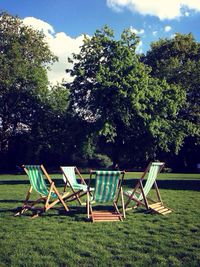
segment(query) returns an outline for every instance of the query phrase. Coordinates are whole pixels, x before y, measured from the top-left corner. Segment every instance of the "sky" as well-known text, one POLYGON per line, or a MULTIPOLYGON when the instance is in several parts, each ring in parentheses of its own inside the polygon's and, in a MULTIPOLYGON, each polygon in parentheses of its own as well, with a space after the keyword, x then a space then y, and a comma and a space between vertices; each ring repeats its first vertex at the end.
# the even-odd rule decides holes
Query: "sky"
POLYGON ((116 40, 119 38, 123 30, 129 28, 139 36, 141 41, 137 49, 139 53, 149 51, 151 42, 164 38, 172 38, 177 32, 185 34, 191 32, 197 41, 200 41, 200 0, 27 0, 0 0, 0 10, 5 11, 12 15, 16 15, 22 19, 24 24, 28 25, 44 32, 45 36, 45 40, 49 45, 52 52, 59 58, 59 62, 55 63, 52 68, 48 73, 50 83, 55 84, 63 80, 70 81, 71 79, 64 70, 71 67, 66 59, 74 53, 79 53, 83 40, 84 34, 92 36, 97 29, 101 29, 106 24, 114 30, 116 40))

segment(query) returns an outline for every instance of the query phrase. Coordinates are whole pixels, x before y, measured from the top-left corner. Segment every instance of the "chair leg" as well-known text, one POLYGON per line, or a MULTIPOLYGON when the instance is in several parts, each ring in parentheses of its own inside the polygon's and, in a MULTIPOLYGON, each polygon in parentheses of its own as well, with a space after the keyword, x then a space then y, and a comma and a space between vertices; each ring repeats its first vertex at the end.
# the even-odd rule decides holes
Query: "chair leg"
POLYGON ((124 201, 123 190, 121 186, 121 198, 122 208, 123 216, 124 220, 126 217, 125 210, 124 201))
POLYGON ((54 185, 53 183, 50 187, 48 195, 46 199, 45 205, 45 209, 47 209, 49 204, 50 197, 54 186, 54 185))
POLYGON ((131 197, 130 196, 126 202, 125 207, 125 208, 126 210, 131 201, 131 197))
POLYGON ((115 209, 117 212, 119 216, 121 221, 123 221, 123 219, 119 210, 116 203, 114 202, 113 204, 115 208, 115 209))
POLYGON ((65 203, 62 196, 60 194, 54 184, 53 186, 53 190, 56 194, 58 198, 64 207, 66 211, 69 211, 69 209, 65 203))
POLYGON ((64 192, 66 192, 67 184, 68 183, 65 183, 64 188, 64 192))
POLYGON ((90 219, 90 208, 89 195, 87 191, 87 193, 87 218, 90 219))
POLYGON ((23 205, 21 209, 22 210, 18 212, 13 216, 19 216, 24 213, 29 209, 24 207, 26 207, 32 191, 32 187, 31 185, 28 191, 23 205))
POLYGON ((28 209, 23 208, 25 209, 23 209, 22 207, 21 211, 18 212, 14 214, 15 217, 19 216, 26 212, 28 209))
POLYGON ((80 190, 78 193, 74 192, 74 193, 76 197, 77 202, 78 200, 79 205, 82 205, 82 203, 80 199, 80 190))

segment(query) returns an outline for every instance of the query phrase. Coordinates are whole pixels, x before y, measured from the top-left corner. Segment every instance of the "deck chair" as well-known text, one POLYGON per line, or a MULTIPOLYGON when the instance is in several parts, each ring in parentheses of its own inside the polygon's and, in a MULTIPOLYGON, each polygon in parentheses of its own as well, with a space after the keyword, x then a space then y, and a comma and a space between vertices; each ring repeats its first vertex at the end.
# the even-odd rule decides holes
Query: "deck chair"
MULTIPOLYGON (((66 191, 67 186, 71 188, 72 194, 71 194, 66 198, 66 202, 67 201, 77 200, 80 205, 84 205, 86 203, 82 203, 80 198, 85 195, 87 194, 88 187, 83 178, 77 167, 73 166, 61 166, 61 170, 63 175, 64 184, 65 182, 64 191, 66 191), (76 173, 82 182, 80 183, 79 184, 76 178, 76 173)), ((93 191, 95 189, 93 188, 89 188, 89 192, 93 191)))
POLYGON ((137 205, 132 208, 136 208, 140 206, 140 205, 145 206, 147 210, 152 212, 159 213, 164 215, 169 213, 173 211, 172 210, 164 206, 162 201, 156 181, 157 176, 164 166, 164 162, 151 162, 146 169, 133 190, 131 190, 124 192, 125 196, 129 197, 125 205, 125 209, 128 210, 128 206, 133 200, 136 204, 137 205), (148 195, 153 186, 154 186, 156 194, 156 198, 154 199, 150 198, 148 195), (144 186, 142 185, 144 184, 146 175, 147 177, 146 182, 144 186))
POLYGON ((123 193, 122 185, 125 173, 123 170, 123 172, 119 171, 95 171, 91 170, 90 174, 90 178, 89 185, 93 176, 95 175, 95 189, 92 197, 87 191, 87 218, 92 220, 92 222, 105 221, 122 221, 125 216, 123 193), (92 209, 93 204, 109 203, 107 202, 111 202, 113 203, 114 211, 110 212, 111 211, 93 211, 93 207, 92 209), (117 205, 118 201, 121 196, 122 211, 122 215, 120 212, 117 205))
POLYGON ((60 194, 54 183, 51 179, 44 167, 43 165, 26 165, 22 166, 24 170, 28 176, 31 185, 27 193, 26 198, 20 212, 18 212, 15 216, 23 214, 25 211, 30 210, 38 212, 36 214, 31 217, 34 218, 38 216, 51 208, 58 203, 61 202, 65 210, 65 211, 69 211, 68 207, 67 206, 64 201, 64 200, 68 195, 70 193, 64 193, 60 194), (37 200, 33 201, 30 202, 29 199, 33 188, 40 196, 37 200), (40 203, 43 203, 43 207, 37 207, 36 209, 35 205, 40 203), (49 184, 49 186, 48 187, 44 178, 44 177, 48 180, 49 184))

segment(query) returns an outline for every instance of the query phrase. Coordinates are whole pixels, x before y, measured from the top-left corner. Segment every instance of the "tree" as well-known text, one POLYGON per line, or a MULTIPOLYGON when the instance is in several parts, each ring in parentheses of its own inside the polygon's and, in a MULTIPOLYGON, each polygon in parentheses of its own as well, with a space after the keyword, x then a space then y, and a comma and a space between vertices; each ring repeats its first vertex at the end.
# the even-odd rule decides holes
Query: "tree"
POLYGON ((152 68, 151 73, 154 77, 157 77, 161 79, 165 79, 170 84, 178 84, 186 92, 187 100, 186 105, 183 111, 183 115, 187 116, 187 119, 195 123, 200 122, 200 74, 200 43, 196 42, 192 34, 176 34, 174 38, 170 39, 162 39, 156 42, 152 43, 151 49, 144 58, 144 62, 152 68))
POLYGON ((129 30, 124 30, 120 40, 115 40, 113 31, 106 26, 101 30, 97 30, 92 38, 86 37, 82 46, 79 54, 74 54, 70 61, 73 65, 73 69, 66 70, 74 77, 73 82, 67 85, 70 90, 71 106, 75 113, 83 119, 89 122, 98 134, 100 148, 107 152, 112 158, 115 164, 122 156, 136 159, 147 157, 155 157, 155 153, 158 147, 164 150, 178 150, 182 143, 185 135, 184 130, 184 122, 176 120, 177 113, 183 105, 185 100, 185 96, 178 86, 169 85, 164 81, 153 78, 149 75, 150 69, 141 62, 139 57, 135 52, 139 40, 137 36, 129 30))
POLYGON ((37 117, 37 109, 40 108, 41 110, 48 90, 47 67, 56 60, 44 40, 44 36, 43 34, 24 25, 21 20, 17 17, 12 16, 6 13, 1 13, 0 16, 0 151, 1 155, 6 154, 9 149, 9 144, 12 138, 18 135, 25 133, 29 131, 33 122, 37 117))
POLYGON ((8 150, 10 138, 16 134, 27 130, 34 118, 34 114, 36 113, 34 102, 38 107, 41 103, 36 104, 37 101, 41 101, 44 99, 48 89, 47 71, 46 70, 47 66, 56 60, 56 59, 50 51, 46 43, 45 43, 43 34, 23 25, 22 21, 17 17, 12 16, 6 13, 1 13, 0 16, 0 92, 0 133, 1 137, 0 142, 0 151, 2 152, 8 150))
POLYGON ((170 84, 177 84, 186 95, 186 101, 178 115, 178 117, 184 120, 187 126, 186 131, 186 136, 183 149, 179 153, 186 168, 188 166, 187 162, 191 162, 191 158, 193 154, 193 166, 197 159, 196 155, 200 152, 200 145, 198 149, 197 143, 199 143, 200 129, 199 127, 200 123, 200 44, 196 41, 191 33, 189 34, 176 34, 174 38, 170 39, 162 39, 156 42, 152 43, 151 48, 143 59, 144 63, 151 67, 151 75, 160 79, 165 79, 170 84))
MULTIPOLYGON (((7 153, 9 157, 9 165, 15 166, 30 162, 33 164, 39 164, 42 162, 46 165, 53 167, 58 166, 63 162, 70 165, 72 162, 73 142, 75 131, 72 131, 72 126, 69 124, 73 124, 73 129, 78 128, 71 115, 68 111, 69 100, 68 96, 68 92, 62 85, 56 85, 51 87, 45 97, 45 101, 35 101, 34 98, 27 103, 34 111, 35 109, 34 115, 31 121, 31 125, 28 130, 14 136, 10 139, 9 150, 7 153)), ((28 101, 27 97, 26 101, 28 101)))
POLYGON ((69 93, 67 89, 58 84, 57 85, 51 86, 51 88, 46 96, 46 100, 43 104, 43 109, 41 113, 38 108, 38 119, 34 121, 30 135, 30 141, 32 144, 34 154, 37 161, 42 162, 54 166, 62 161, 62 159, 66 157, 69 158, 67 151, 68 151, 69 147, 69 131, 68 127, 71 120, 71 115, 68 111, 69 99, 69 93))

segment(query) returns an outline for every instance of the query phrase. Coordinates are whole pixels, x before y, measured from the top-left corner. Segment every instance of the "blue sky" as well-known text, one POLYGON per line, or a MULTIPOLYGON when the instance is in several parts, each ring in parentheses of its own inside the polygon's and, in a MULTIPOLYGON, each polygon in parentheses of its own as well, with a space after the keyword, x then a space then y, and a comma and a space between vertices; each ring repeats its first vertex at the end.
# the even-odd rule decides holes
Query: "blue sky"
POLYGON ((199 29, 200 23, 200 0, 56 0, 0 0, 0 11, 6 11, 13 15, 17 15, 28 24, 40 30, 46 31, 48 41, 53 52, 60 58, 60 62, 54 66, 50 75, 50 79, 54 82, 64 77, 64 69, 68 68, 66 58, 73 52, 78 52, 78 49, 82 42, 83 34, 85 33, 91 36, 96 30, 107 24, 114 30, 116 38, 119 38, 123 29, 130 28, 140 36, 141 42, 138 51, 143 52, 147 51, 151 42, 165 37, 170 38, 177 32, 184 33, 192 32, 198 42, 200 39, 200 33, 199 29))

